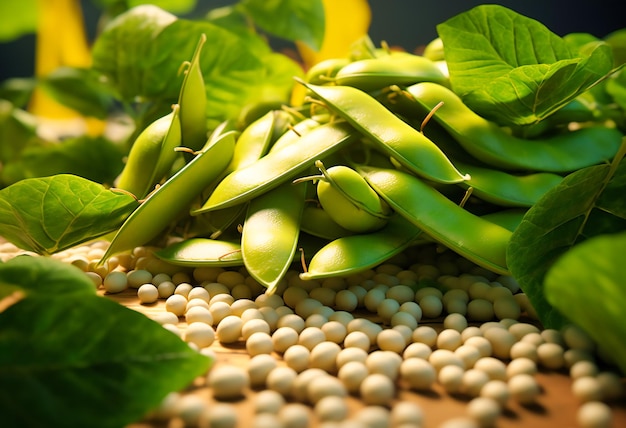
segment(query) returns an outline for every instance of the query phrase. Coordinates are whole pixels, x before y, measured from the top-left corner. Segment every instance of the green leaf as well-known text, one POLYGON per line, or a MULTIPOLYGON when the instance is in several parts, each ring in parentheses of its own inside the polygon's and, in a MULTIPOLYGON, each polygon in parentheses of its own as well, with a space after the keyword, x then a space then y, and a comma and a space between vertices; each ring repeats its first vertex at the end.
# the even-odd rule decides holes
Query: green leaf
POLYGON ((95 289, 91 280, 80 269, 68 264, 57 263, 49 258, 23 255, 11 259, 0 265, 0 299, 9 295, 11 290, 19 289, 27 296, 41 297, 46 299, 71 297, 75 295, 95 295, 95 289))
POLYGON ((243 106, 260 97, 281 98, 286 102, 293 83, 293 76, 303 74, 296 63, 283 55, 272 53, 265 41, 265 49, 261 49, 260 35, 253 36, 243 27, 228 29, 208 21, 165 19, 159 9, 142 6, 119 16, 103 32, 94 45, 94 67, 107 76, 111 83, 127 103, 136 100, 148 100, 171 104, 177 100, 182 82, 179 70, 182 63, 190 60, 201 34, 205 34, 207 39, 203 49, 200 65, 207 93, 207 119, 219 122, 231 118, 236 118, 243 106))
POLYGON ((23 249, 41 254, 51 254, 100 236, 117 229, 138 204, 130 195, 116 193, 106 189, 101 185, 80 177, 66 174, 60 174, 50 177, 26 179, 0 190, 0 234, 15 245, 23 249))
POLYGON ((319 0, 310 0, 306 1, 296 0, 241 0, 240 5, 243 10, 252 17, 255 24, 268 33, 292 41, 301 41, 315 50, 319 50, 323 41, 325 25, 323 1, 319 0))
POLYGON ((37 24, 37 0, 3 0, 0 4, 0 42, 5 42, 13 40, 21 36, 35 31, 37 24))
POLYGON ((124 153, 121 147, 103 137, 82 136, 65 140, 60 143, 48 143, 32 144, 23 149, 18 158, 7 164, 6 168, 11 174, 6 179, 8 185, 22 179, 41 177, 64 173, 71 174, 99 183, 112 183, 122 170, 124 153))
POLYGON ((60 67, 40 80, 41 87, 56 100, 65 105, 79 112, 83 115, 104 119, 108 116, 114 104, 114 98, 109 92, 109 87, 102 82, 99 74, 90 69, 84 69, 72 67, 60 67))
POLYGON ((507 263, 512 274, 518 281, 521 287, 528 296, 542 323, 547 328, 558 328, 563 325, 569 314, 560 312, 547 301, 544 292, 544 279, 548 271, 558 258, 581 242, 593 236, 626 230, 626 205, 623 200, 626 180, 626 162, 621 162, 617 168, 613 165, 599 165, 579 170, 569 175, 558 185, 544 195, 534 206, 530 208, 513 234, 507 248, 507 263))
MULTIPOLYGON (((31 143, 40 141, 37 135, 37 123, 36 118, 25 111, 17 108, 10 102, 0 98, 0 143, 0 162, 6 166, 6 164, 18 158, 23 149, 31 143)), ((2 178, 6 174, 1 168, 2 178)))
POLYGON ((545 277, 545 293, 548 301, 589 334, 595 341, 598 347, 618 365, 622 373, 626 374, 626 345, 624 341, 626 334, 626 325, 623 321, 623 311, 626 306, 626 290, 623 285, 623 256, 626 252, 626 232, 617 234, 598 236, 590 239, 574 248, 556 261, 545 277))
MULTIPOLYGON (((24 256, 19 263, 23 274, 38 280, 40 284, 20 282, 25 288, 48 289, 45 295, 32 294, 0 313, 0 384, 4 385, 0 392, 0 411, 7 426, 33 427, 37 426, 56 427, 80 426, 119 427, 135 422, 160 403, 169 392, 181 390, 209 369, 211 360, 192 349, 177 336, 140 313, 120 305, 107 298, 95 295, 62 293, 63 289, 82 287, 81 282, 74 277, 77 268, 49 258, 24 256), (47 281, 44 274, 52 276, 53 281, 47 281), (31 274, 33 268, 37 273, 31 274)), ((9 262, 0 266, 0 283, 13 281, 20 269, 9 262), (13 267, 12 273, 6 269, 9 264, 13 267)))
POLYGON ((484 117, 504 125, 529 125, 542 120, 609 75, 613 66, 612 48, 605 42, 587 43, 580 52, 570 50, 570 45, 539 22, 499 5, 481 5, 454 17, 437 26, 438 33, 442 39, 452 87, 463 99, 468 106, 484 117))

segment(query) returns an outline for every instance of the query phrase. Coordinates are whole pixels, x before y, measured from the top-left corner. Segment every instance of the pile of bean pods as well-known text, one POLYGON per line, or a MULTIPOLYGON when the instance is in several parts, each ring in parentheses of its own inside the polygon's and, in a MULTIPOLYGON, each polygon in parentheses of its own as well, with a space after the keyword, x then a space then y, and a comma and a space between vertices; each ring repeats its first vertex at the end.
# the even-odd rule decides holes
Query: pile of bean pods
POLYGON ((451 88, 442 52, 428 48, 423 55, 375 49, 368 55, 324 61, 311 68, 299 84, 308 92, 302 105, 268 108, 243 124, 228 120, 207 133, 205 118, 198 114, 206 103, 198 61, 203 39, 187 67, 179 101, 171 113, 148 127, 137 139, 117 186, 145 199, 120 228, 103 259, 166 236, 174 238, 155 255, 170 263, 182 266, 242 266, 271 293, 293 263, 301 263, 303 280, 352 274, 376 266, 412 246, 434 241, 492 272, 508 275, 505 251, 509 238, 527 209, 571 171, 610 160, 618 150, 623 135, 617 130, 593 122, 592 112, 576 111, 576 121, 586 123, 574 130, 566 125, 574 120, 565 113, 551 117, 550 132, 536 138, 520 138, 473 112, 451 88), (186 147, 184 166, 176 168, 174 155, 186 147))

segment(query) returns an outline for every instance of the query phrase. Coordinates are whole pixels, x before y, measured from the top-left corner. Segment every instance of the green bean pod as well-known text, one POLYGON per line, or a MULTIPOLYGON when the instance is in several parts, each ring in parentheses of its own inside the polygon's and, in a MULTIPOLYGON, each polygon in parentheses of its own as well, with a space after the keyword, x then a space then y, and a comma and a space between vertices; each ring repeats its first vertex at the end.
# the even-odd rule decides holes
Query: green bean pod
POLYGON ((127 218, 118 231, 100 262, 101 264, 111 255, 143 245, 155 238, 182 212, 189 209, 189 205, 199 193, 221 174, 232 158, 235 142, 234 133, 227 133, 215 142, 208 144, 188 163, 162 185, 152 192, 142 204, 127 218))
POLYGON ((335 222, 327 212, 322 208, 315 205, 307 204, 304 208, 301 221, 301 230, 311 235, 328 240, 333 240, 345 236, 353 235, 353 232, 344 228, 335 222))
POLYGON ((318 85, 322 85, 331 82, 339 70, 350 63, 352 61, 347 58, 333 58, 329 59, 323 60, 311 66, 307 71, 305 75, 305 80, 309 83, 318 85))
POLYGON ((308 168, 312 166, 316 159, 322 158, 333 153, 357 140, 359 136, 350 125, 343 123, 330 123, 318 127, 307 133, 293 143, 277 151, 271 151, 257 161, 244 168, 233 171, 221 180, 202 207, 196 210, 192 211, 192 215, 216 209, 224 208, 245 202, 285 182, 290 181, 308 168))
POLYGON ((334 165, 327 170, 319 159, 315 164, 323 175, 299 179, 297 181, 313 178, 317 180, 317 196, 322 207, 335 222, 344 228, 357 233, 371 232, 380 229, 386 224, 390 210, 388 206, 369 185, 358 172, 351 168, 343 165, 334 165))
POLYGON ((170 245, 153 253, 158 258, 172 265, 196 268, 194 267, 215 266, 224 267, 239 266, 243 266, 243 260, 241 252, 241 247, 240 242, 226 241, 204 238, 190 238, 170 245))
POLYGON ((486 120, 478 115, 465 105, 459 96, 444 86, 428 82, 423 82, 405 88, 408 92, 423 108, 424 112, 428 112, 441 102, 445 104, 435 112, 433 118, 439 123, 461 144, 466 151, 481 161, 493 166, 515 170, 522 170, 564 173, 600 163, 609 162, 615 155, 621 143, 622 134, 618 130, 604 126, 591 126, 540 139, 521 139, 508 134, 494 123, 486 120))
POLYGON ((514 208, 510 208, 483 215, 480 217, 488 221, 497 224, 513 232, 518 227, 527 211, 526 209, 514 208))
POLYGON ((389 204, 394 210, 417 226, 434 239, 469 260, 496 273, 509 274, 506 262, 506 247, 512 233, 508 230, 471 213, 453 202, 417 177, 401 171, 363 166, 357 169, 370 184, 389 204))
POLYGON ((267 153, 271 144, 276 118, 277 111, 272 110, 253 122, 242 131, 236 143, 233 157, 225 172, 228 173, 253 163, 267 153))
POLYGON ((347 64, 336 73, 334 81, 338 85, 351 86, 368 92, 380 89, 392 85, 398 85, 405 86, 425 81, 434 82, 444 85, 449 85, 448 79, 435 62, 423 56, 406 53, 393 53, 387 56, 369 59, 364 59, 347 64))
POLYGON ((291 265, 297 250, 298 239, 300 230, 300 223, 306 190, 306 185, 294 185, 287 182, 251 200, 248 205, 248 209, 242 230, 241 241, 241 248, 243 260, 248 273, 261 284, 267 288, 266 294, 273 293, 291 265))
POLYGON ((501 170, 476 166, 456 161, 459 166, 472 177, 461 185, 465 187, 472 187, 472 194, 488 202, 503 206, 514 207, 529 207, 535 204, 544 194, 562 181, 563 177, 554 173, 542 172, 523 175, 511 174, 501 170))
POLYGON ((190 63, 186 64, 185 74, 180 91, 178 104, 180 105, 180 117, 182 132, 182 144, 187 147, 195 151, 200 150, 207 140, 207 123, 206 119, 207 99, 205 85, 203 75, 200 66, 200 56, 203 46, 206 41, 206 35, 202 34, 196 48, 190 63))
POLYGON ((172 112, 156 120, 150 124, 142 131, 134 142, 129 152, 125 166, 116 181, 116 187, 126 190, 140 199, 144 198, 153 188, 159 182, 168 174, 176 159, 177 155, 175 148, 181 144, 181 127, 179 119, 179 106, 174 104, 172 112))
POLYGON ((319 121, 313 118, 306 118, 295 124, 289 129, 284 132, 274 143, 270 149, 270 151, 276 151, 281 149, 299 139, 304 134, 321 125, 319 121))
POLYGON ((386 226, 375 232, 341 237, 330 242, 313 255, 306 271, 300 274, 301 279, 315 279, 349 275, 369 269, 386 261, 405 250, 408 246, 420 243, 421 229, 399 215, 392 215, 386 226))
POLYGON ((375 143, 383 151, 393 157, 404 166, 415 173, 427 179, 442 183, 458 183, 470 178, 461 174, 437 145, 417 130, 399 118, 370 95, 358 89, 346 86, 321 86, 309 85, 302 82, 308 89, 325 103, 334 111, 375 143))

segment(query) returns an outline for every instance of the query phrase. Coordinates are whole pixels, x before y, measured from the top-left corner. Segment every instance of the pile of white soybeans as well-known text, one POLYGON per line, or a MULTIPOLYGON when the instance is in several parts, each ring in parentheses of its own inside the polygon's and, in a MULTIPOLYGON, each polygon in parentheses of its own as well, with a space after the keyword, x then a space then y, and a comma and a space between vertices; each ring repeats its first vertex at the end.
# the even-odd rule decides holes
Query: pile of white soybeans
MULTIPOLYGON (((489 272, 448 251, 441 252, 434 246, 414 247, 379 267, 346 277, 303 281, 295 264, 273 296, 242 269, 214 267, 181 268, 164 263, 151 255, 151 248, 145 246, 111 258, 102 267, 96 267, 108 244, 102 240, 51 256, 81 268, 104 295, 138 294, 138 309, 215 361, 208 373, 189 390, 170 393, 159 409, 140 423, 157 426, 281 428, 310 427, 358 428, 363 427, 492 427, 507 418, 507 408, 513 403, 531 409, 541 398, 544 388, 537 379, 537 373, 554 371, 569 374, 577 424, 581 427, 612 427, 612 406, 624 400, 623 379, 587 335, 573 324, 560 330, 542 329, 528 299, 514 279, 489 272), (404 398, 406 390, 414 394, 433 394, 434 389, 465 403, 465 414, 435 425, 429 422, 429 408, 404 398), (245 399, 254 416, 243 421, 239 406, 245 399), (226 357, 228 349, 241 356, 235 364, 226 357), (208 391, 209 396, 196 394, 195 390, 208 391)), ((0 258, 4 260, 20 252, 9 243, 1 243, 0 258)))

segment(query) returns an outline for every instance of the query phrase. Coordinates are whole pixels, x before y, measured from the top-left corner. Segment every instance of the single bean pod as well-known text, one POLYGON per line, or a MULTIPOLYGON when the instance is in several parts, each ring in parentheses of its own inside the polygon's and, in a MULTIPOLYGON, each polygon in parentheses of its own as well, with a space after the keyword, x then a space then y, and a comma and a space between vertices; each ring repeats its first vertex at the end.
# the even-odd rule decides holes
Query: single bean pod
POLYGON ((246 166, 254 162, 266 154, 269 149, 272 139, 275 124, 279 111, 272 110, 253 122, 242 131, 236 143, 233 157, 225 172, 227 173, 246 166))
POLYGON ((292 144, 286 146, 280 150, 272 151, 247 167, 236 170, 229 174, 221 180, 202 207, 192 212, 192 215, 239 204, 247 201, 287 181, 291 181, 299 174, 312 166, 315 160, 337 151, 358 140, 359 135, 351 126, 345 123, 329 123, 316 128, 303 136, 292 144))
POLYGON ((450 200, 419 178, 402 171, 363 166, 357 169, 377 192, 385 199, 394 210, 417 226, 434 239, 469 260, 496 273, 509 274, 506 262, 506 247, 512 233, 508 230, 471 213, 450 200))
POLYGON ((126 190, 140 199, 144 198, 149 191, 168 174, 177 156, 175 148, 181 144, 181 129, 179 117, 179 106, 174 104, 172 112, 156 120, 150 124, 140 133, 130 149, 125 166, 115 182, 116 187, 126 190))
POLYGON ((399 215, 392 215, 385 227, 375 232, 342 237, 332 241, 323 247, 313 255, 306 271, 300 274, 301 279, 315 279, 333 277, 357 273, 371 268, 380 264, 403 251, 409 246, 421 243, 422 231, 416 226, 399 215))
POLYGON ((182 133, 182 144, 187 147, 195 151, 200 150, 207 140, 207 124, 206 119, 207 99, 205 85, 203 75, 200 66, 200 56, 203 46, 206 41, 206 35, 202 34, 196 48, 190 63, 186 63, 184 71, 185 74, 180 91, 178 104, 180 105, 180 117, 182 133))
POLYGON ((474 195, 488 202, 503 206, 514 207, 529 207, 533 205, 549 190, 556 186, 563 180, 562 176, 553 173, 543 172, 522 175, 509 173, 501 170, 476 166, 456 161, 455 163, 472 177, 462 184, 466 187, 472 187, 474 195))
POLYGON ((390 210, 388 206, 369 185, 358 172, 351 168, 343 165, 336 165, 326 169, 321 160, 316 160, 315 165, 322 174, 298 179, 293 182, 301 182, 305 180, 317 180, 317 196, 322 207, 332 219, 336 223, 342 227, 353 232, 360 233, 371 232, 382 228, 386 223, 390 210))
POLYGON ((246 218, 243 224, 241 239, 242 254, 244 263, 249 274, 261 284, 267 288, 266 294, 273 294, 279 282, 284 276, 291 265, 297 250, 301 216, 304 205, 306 186, 296 186, 287 182, 249 201, 246 218))
POLYGON ((481 161, 493 166, 515 170, 543 171, 547 172, 564 173, 601 163, 609 162, 617 152, 621 143, 622 134, 618 130, 604 126, 591 126, 540 139, 521 139, 508 134, 494 123, 486 120, 478 115, 463 103, 460 97, 444 86, 428 82, 423 82, 407 87, 407 91, 426 112, 431 111, 438 103, 443 102, 443 106, 437 110, 433 117, 439 123, 462 145, 465 150, 481 161))
POLYGON ((205 238, 190 238, 170 245, 153 253, 156 257, 173 265, 188 267, 218 266, 222 267, 241 266, 244 264, 241 252, 241 246, 239 242, 218 240, 205 238))
POLYGON ((182 212, 189 209, 189 205, 199 193, 221 174, 232 158, 235 142, 234 133, 226 133, 218 140, 205 146, 193 159, 162 185, 152 192, 144 202, 127 218, 118 231, 100 262, 103 263, 111 255, 143 245, 156 237, 182 212))
POLYGON ((434 82, 444 85, 449 85, 448 78, 442 72, 435 62, 423 56, 406 53, 393 53, 387 56, 376 58, 359 60, 346 65, 337 72, 334 80, 337 85, 351 86, 367 92, 377 90, 392 85, 398 85, 405 86, 425 81, 434 82))
POLYGON ((393 157, 404 166, 418 175, 433 181, 443 183, 459 183, 469 178, 469 176, 461 174, 437 145, 417 130, 399 118, 370 95, 358 89, 347 86, 321 86, 309 85, 302 82, 310 91, 318 97, 332 110, 347 121, 363 134, 374 142, 383 151, 393 157))
POLYGON ((319 121, 313 118, 306 118, 295 124, 290 128, 291 129, 286 130, 279 138, 278 137, 270 149, 270 151, 276 151, 281 149, 299 139, 304 134, 321 125, 319 121))

